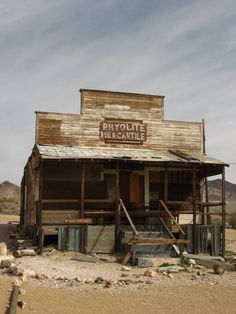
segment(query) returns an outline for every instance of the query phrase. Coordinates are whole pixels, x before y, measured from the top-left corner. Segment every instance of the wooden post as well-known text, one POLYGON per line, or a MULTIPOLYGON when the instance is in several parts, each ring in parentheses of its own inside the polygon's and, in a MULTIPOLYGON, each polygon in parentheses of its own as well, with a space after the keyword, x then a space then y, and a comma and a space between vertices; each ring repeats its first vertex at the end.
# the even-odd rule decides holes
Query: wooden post
POLYGON ((42 217, 43 205, 42 201, 43 197, 43 162, 42 159, 40 163, 39 174, 39 192, 38 209, 39 229, 39 254, 42 254, 43 250, 44 242, 44 237, 42 223, 42 217))
MULTIPOLYGON (((168 199, 168 170, 166 166, 164 169, 164 203, 167 207, 168 199)), ((163 217, 164 220, 167 225, 170 225, 169 220, 166 219, 168 218, 165 218, 166 215, 163 216, 162 213, 162 206, 160 206, 160 217, 163 217)))
POLYGON ((224 258, 225 254, 225 166, 223 166, 222 171, 222 255, 224 258))
POLYGON ((120 203, 123 210, 126 216, 126 218, 127 218, 134 233, 138 238, 139 236, 139 234, 137 230, 132 221, 132 219, 131 219, 129 214, 121 198, 119 199, 119 203, 120 203))
POLYGON ((80 204, 80 218, 83 218, 84 214, 84 200, 85 184, 85 163, 84 160, 82 164, 81 177, 81 189, 80 193, 81 191, 80 204))
POLYGON ((20 288, 21 287, 15 284, 12 294, 10 307, 8 312, 7 310, 6 313, 13 314, 15 314, 17 311, 18 300, 20 288))
MULTIPOLYGON (((203 152, 205 155, 206 151, 206 144, 205 127, 205 121, 206 120, 202 119, 202 128, 203 128, 202 132, 203 136, 202 135, 203 141, 203 152)), ((205 178, 204 181, 205 196, 205 200, 206 204, 207 204, 208 204, 209 200, 208 193, 208 185, 207 178, 205 178)), ((205 215, 207 216, 203 215, 204 220, 204 224, 211 224, 211 219, 210 215, 205 215)), ((204 207, 204 214, 205 212, 205 208, 207 214, 209 213, 209 207, 210 206, 206 205, 206 207, 204 207)))
MULTIPOLYGON (((85 185, 85 169, 86 165, 84 160, 82 163, 81 176, 81 188, 80 195, 81 193, 80 202, 80 218, 83 218, 84 216, 84 203, 85 185)), ((87 237, 85 234, 87 230, 83 227, 85 226, 80 226, 80 248, 82 252, 85 252, 87 245, 87 243, 85 243, 85 238, 87 242, 87 237), (83 239, 83 243, 82 241, 83 239)))
POLYGON ((165 167, 164 174, 164 202, 167 206, 168 200, 168 171, 167 167, 165 167))
POLYGON ((116 166, 116 192, 115 209, 115 247, 117 251, 119 247, 119 228, 121 217, 121 205, 119 201, 120 195, 119 178, 119 162, 117 159, 116 166))
POLYGON ((196 222, 197 224, 196 217, 196 172, 197 171, 193 170, 193 180, 192 184, 193 188, 193 253, 196 254, 197 254, 197 229, 196 222))
POLYGON ((206 206, 206 210, 207 216, 206 214, 207 219, 205 220, 207 220, 207 224, 210 225, 211 225, 211 216, 209 214, 209 205, 208 207, 209 199, 208 186, 208 182, 206 177, 204 182, 205 186, 205 201, 207 205, 206 206))

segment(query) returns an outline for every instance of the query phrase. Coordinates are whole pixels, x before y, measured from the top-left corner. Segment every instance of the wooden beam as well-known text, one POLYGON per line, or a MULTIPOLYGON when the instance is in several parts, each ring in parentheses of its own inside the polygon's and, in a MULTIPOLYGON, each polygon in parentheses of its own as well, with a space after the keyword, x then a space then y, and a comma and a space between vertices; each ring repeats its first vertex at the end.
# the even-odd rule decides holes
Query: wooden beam
POLYGON ((43 205, 45 203, 79 203, 80 201, 80 199, 43 199, 42 201, 43 205))
POLYGON ((168 234, 172 239, 176 239, 171 231, 167 225, 162 217, 160 217, 160 220, 166 230, 166 231, 168 234))
POLYGON ((130 224, 132 229, 137 237, 139 237, 139 234, 136 229, 132 221, 126 208, 121 198, 120 197, 119 201, 124 212, 130 224))
MULTIPOLYGON (((86 165, 84 160, 82 164, 81 177, 81 195, 80 200, 81 198, 80 209, 80 218, 83 219, 84 215, 84 208, 85 190, 85 175, 86 165)), ((80 229, 80 246, 81 252, 85 252, 87 247, 87 243, 85 243, 85 239, 87 239, 87 237, 85 235, 86 230, 82 227, 80 229), (82 242, 83 240, 83 244, 82 242)), ((68 226, 68 234, 69 232, 69 224, 68 226)))
POLYGON ((42 202, 43 196, 43 161, 41 160, 39 168, 39 200, 37 204, 38 210, 39 228, 39 254, 42 254, 43 250, 44 242, 44 236, 42 228, 42 218, 43 206, 42 202))
POLYGON ((65 223, 68 224, 74 224, 72 225, 77 224, 79 225, 84 224, 92 224, 92 219, 90 218, 78 218, 72 219, 74 218, 68 219, 70 218, 66 219, 65 218, 65 223))
POLYGON ((160 202, 163 207, 169 216, 173 221, 174 223, 182 234, 183 235, 185 235, 185 233, 181 227, 176 221, 174 217, 169 210, 165 204, 161 199, 160 202))
POLYGON ((181 239, 177 239, 159 238, 142 238, 138 237, 140 238, 123 238, 122 241, 123 244, 157 244, 161 245, 170 244, 185 244, 189 243, 189 240, 181 239))
POLYGON ((223 166, 222 171, 222 188, 221 186, 222 194, 222 255, 224 258, 225 254, 225 213, 226 215, 225 210, 225 166, 223 166))
POLYGON ((18 298, 19 296, 20 286, 15 284, 12 294, 11 302, 9 310, 9 313, 7 310, 6 313, 13 314, 17 313, 18 298))
POLYGON ((83 218, 84 210, 84 200, 85 184, 85 162, 82 163, 81 178, 81 189, 80 193, 81 191, 80 206, 80 218, 83 218))
POLYGON ((118 250, 119 242, 119 228, 121 217, 121 205, 119 201, 120 195, 120 188, 119 171, 119 160, 117 160, 116 163, 116 192, 115 209, 115 246, 116 250, 118 250))
POLYGON ((197 236, 196 219, 197 215, 196 210, 196 173, 197 172, 193 171, 192 183, 193 195, 193 253, 196 254, 197 254, 197 236))
POLYGON ((168 201, 168 170, 165 166, 164 175, 164 201, 166 205, 168 201))

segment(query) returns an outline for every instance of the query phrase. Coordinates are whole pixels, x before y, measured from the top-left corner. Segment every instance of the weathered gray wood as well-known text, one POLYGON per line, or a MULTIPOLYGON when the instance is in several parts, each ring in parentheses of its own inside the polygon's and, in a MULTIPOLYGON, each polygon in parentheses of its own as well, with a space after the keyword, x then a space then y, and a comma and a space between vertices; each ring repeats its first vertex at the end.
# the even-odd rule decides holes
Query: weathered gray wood
POLYGON ((20 250, 20 249, 13 252, 14 257, 18 258, 24 256, 36 256, 36 252, 34 250, 30 249, 22 249, 20 250))
POLYGON ((136 229, 136 228, 133 223, 131 218, 130 217, 130 216, 122 200, 123 199, 119 199, 119 201, 123 210, 124 211, 127 218, 130 224, 132 229, 137 237, 139 237, 139 234, 137 230, 136 229))
MULTIPOLYGON (((140 120, 149 127, 147 127, 147 141, 143 142, 142 148, 147 149, 178 149, 186 151, 198 152, 202 151, 202 133, 203 129, 202 122, 197 123, 191 122, 174 121, 164 120, 164 97, 127 93, 118 93, 103 91, 82 90, 81 115, 53 113, 36 112, 36 144, 66 145, 107 147, 107 144, 99 138, 99 132, 100 124, 105 118, 120 119, 140 120)), ((141 145, 138 144, 123 144, 121 149, 137 147, 141 145)), ((120 148, 120 144, 114 144, 111 146, 120 148)))
POLYGON ((178 224, 173 216, 165 204, 161 199, 160 201, 161 205, 162 205, 166 212, 172 220, 174 224, 175 224, 183 236, 184 234, 185 236, 185 233, 179 224, 178 224))
POLYGON ((225 167, 223 167, 222 170, 222 185, 221 189, 222 197, 222 255, 224 258, 225 254, 225 213, 226 215, 225 210, 225 167))
POLYGON ((17 305, 18 301, 19 291, 20 287, 17 285, 15 285, 13 291, 11 301, 9 312, 9 314, 15 314, 17 310, 17 305))
POLYGON ((155 244, 163 245, 168 244, 185 244, 189 243, 189 240, 181 239, 177 239, 159 238, 123 238, 122 241, 123 244, 132 244, 136 243, 155 244))

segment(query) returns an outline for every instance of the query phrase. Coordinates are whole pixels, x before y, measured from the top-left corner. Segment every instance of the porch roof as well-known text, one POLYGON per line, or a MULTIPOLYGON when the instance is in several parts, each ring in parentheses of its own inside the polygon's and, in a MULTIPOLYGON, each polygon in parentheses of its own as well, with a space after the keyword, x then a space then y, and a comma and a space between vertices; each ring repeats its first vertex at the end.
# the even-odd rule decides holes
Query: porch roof
POLYGON ((191 152, 186 153, 178 151, 164 151, 124 148, 126 149, 119 149, 110 147, 106 148, 102 147, 82 147, 72 146, 52 145, 54 146, 46 145, 36 145, 37 148, 42 159, 108 159, 131 160, 137 161, 160 162, 172 162, 189 163, 206 164, 227 165, 221 161, 202 153, 191 152))

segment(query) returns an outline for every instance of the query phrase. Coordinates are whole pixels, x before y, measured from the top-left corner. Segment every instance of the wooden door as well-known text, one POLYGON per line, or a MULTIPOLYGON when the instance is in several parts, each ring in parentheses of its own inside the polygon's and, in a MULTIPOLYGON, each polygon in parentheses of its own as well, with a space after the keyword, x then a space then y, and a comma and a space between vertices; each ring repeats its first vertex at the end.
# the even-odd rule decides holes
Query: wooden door
POLYGON ((134 173, 126 171, 121 171, 120 174, 120 195, 122 199, 126 204, 129 203, 144 203, 144 176, 134 173))

